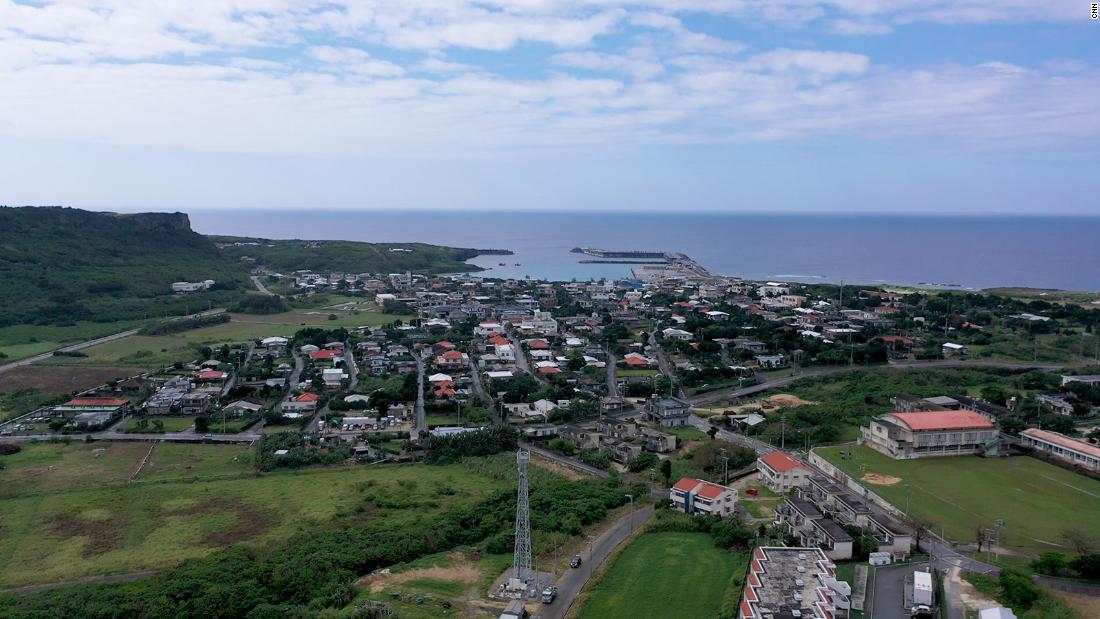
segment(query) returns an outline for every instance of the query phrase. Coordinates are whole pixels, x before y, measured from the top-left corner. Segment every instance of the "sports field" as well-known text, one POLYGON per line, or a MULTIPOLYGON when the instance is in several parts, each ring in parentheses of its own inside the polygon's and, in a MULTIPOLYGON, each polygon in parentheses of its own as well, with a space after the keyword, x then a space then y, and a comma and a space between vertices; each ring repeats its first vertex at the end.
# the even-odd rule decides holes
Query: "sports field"
MULTIPOLYGON (((733 579, 742 577, 745 566, 743 557, 716 548, 711 537, 703 533, 660 532, 641 535, 619 554, 603 579, 591 591, 580 614, 581 619, 626 619, 678 617, 716 617, 733 579)), ((740 594, 732 591, 734 599, 740 594)))
POLYGON ((1002 458, 948 457, 913 460, 895 460, 863 446, 818 448, 818 453, 904 511, 908 492, 910 513, 933 523, 937 532, 942 529, 951 540, 963 543, 974 543, 977 529, 991 526, 999 518, 1007 523, 1002 535, 1003 544, 1007 549, 1028 555, 1036 555, 1046 551, 1067 551, 1061 534, 1068 530, 1081 530, 1100 540, 1100 482, 1032 458, 1022 457, 1002 458))
POLYGON ((4 457, 7 467, 0 474, 0 588, 65 581, 83 577, 165 568, 237 542, 260 544, 315 526, 324 528, 337 519, 368 523, 382 520, 400 522, 480 499, 507 482, 486 477, 463 465, 321 468, 256 475, 251 469, 251 453, 239 446, 160 444, 134 484, 127 482, 150 448, 149 443, 33 444, 18 454, 4 457), (445 502, 437 500, 444 488, 450 494, 445 502))

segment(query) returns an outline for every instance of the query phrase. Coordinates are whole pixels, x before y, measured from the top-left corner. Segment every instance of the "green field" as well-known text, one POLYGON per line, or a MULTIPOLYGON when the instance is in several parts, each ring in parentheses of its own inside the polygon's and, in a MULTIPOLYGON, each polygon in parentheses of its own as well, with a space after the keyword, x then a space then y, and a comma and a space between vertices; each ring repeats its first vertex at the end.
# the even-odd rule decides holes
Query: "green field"
POLYGON ((255 315, 233 314, 231 322, 162 336, 137 335, 82 350, 86 357, 54 357, 41 363, 51 365, 134 366, 144 368, 157 368, 166 366, 176 361, 191 361, 197 357, 197 351, 204 346, 216 347, 226 343, 240 343, 274 335, 291 336, 298 330, 309 326, 331 328, 340 327, 375 326, 410 317, 382 314, 377 308, 355 312, 320 308, 316 309, 300 309, 273 315, 255 315), (336 314, 337 320, 328 320, 330 314, 336 314))
POLYGON ((154 420, 160 421, 163 426, 163 432, 173 433, 186 431, 194 425, 194 417, 181 417, 154 416, 143 418, 148 422, 144 430, 139 427, 139 419, 132 419, 128 420, 123 428, 123 432, 130 433, 151 433, 156 432, 153 423, 154 420))
POLYGON ((744 563, 739 556, 716 548, 710 535, 699 533, 661 532, 641 535, 620 553, 600 583, 593 588, 580 614, 581 619, 625 619, 679 617, 717 617, 732 579, 741 577, 744 563))
POLYGON ((6 355, 8 360, 14 360, 42 353, 67 345, 124 331, 141 326, 144 321, 125 321, 101 323, 83 321, 69 326, 41 325, 19 325, 0 327, 0 354, 6 355))
POLYGON ((251 448, 241 445, 174 443, 163 442, 158 444, 137 478, 140 482, 225 476, 245 476, 255 473, 255 451, 251 448))
POLYGON ((870 489, 900 508, 905 509, 907 491, 904 484, 911 484, 910 514, 932 522, 937 533, 942 529, 953 542, 974 543, 977 528, 991 526, 996 519, 1004 519, 1007 525, 1002 534, 1003 544, 1010 550, 1031 555, 1049 551, 1067 551, 1061 536, 1064 531, 1074 529, 1088 532, 1094 539, 1100 536, 1100 482, 1035 459, 1024 457, 1002 458, 948 457, 901 461, 895 460, 863 446, 818 448, 818 453, 856 479, 867 473, 880 473, 901 479, 892 485, 867 485, 870 489), (852 459, 841 458, 841 453, 852 452, 852 459))
POLYGON ((322 468, 257 475, 251 472, 251 453, 238 446, 159 444, 137 483, 125 483, 149 449, 149 443, 97 443, 89 444, 28 446, 23 452, 5 458, 0 506, 0 588, 70 580, 88 576, 165 568, 237 542, 260 544, 286 537, 298 530, 326 526, 335 519, 375 522, 408 523, 444 509, 476 501, 507 482, 484 475, 465 465, 322 468), (455 492, 444 501, 437 500, 443 488, 455 492), (94 449, 106 448, 96 457, 94 449))

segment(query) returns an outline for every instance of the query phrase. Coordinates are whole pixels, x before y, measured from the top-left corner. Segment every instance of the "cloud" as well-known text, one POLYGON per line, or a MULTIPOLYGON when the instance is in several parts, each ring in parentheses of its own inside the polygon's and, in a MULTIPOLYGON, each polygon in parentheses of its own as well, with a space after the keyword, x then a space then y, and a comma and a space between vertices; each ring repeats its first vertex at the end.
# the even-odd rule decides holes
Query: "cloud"
POLYGON ((361 49, 348 47, 315 46, 308 49, 307 54, 314 59, 319 61, 325 69, 353 73, 365 76, 372 76, 389 77, 403 75, 405 71, 401 66, 393 63, 373 58, 370 54, 361 49))
POLYGON ((663 65, 655 59, 633 58, 627 56, 595 52, 567 52, 553 55, 548 59, 552 62, 564 66, 593 71, 612 72, 625 74, 639 80, 652 79, 665 71, 663 65))

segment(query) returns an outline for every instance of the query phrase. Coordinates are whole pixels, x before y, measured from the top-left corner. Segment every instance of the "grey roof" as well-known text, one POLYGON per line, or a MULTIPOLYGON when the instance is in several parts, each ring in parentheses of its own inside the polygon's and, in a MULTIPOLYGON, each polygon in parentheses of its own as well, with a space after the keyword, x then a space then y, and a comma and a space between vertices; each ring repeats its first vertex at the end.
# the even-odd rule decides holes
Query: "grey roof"
POLYGON ((833 521, 828 519, 823 518, 821 519, 813 520, 813 526, 820 528, 827 536, 835 542, 839 542, 852 541, 852 537, 837 524, 833 521))

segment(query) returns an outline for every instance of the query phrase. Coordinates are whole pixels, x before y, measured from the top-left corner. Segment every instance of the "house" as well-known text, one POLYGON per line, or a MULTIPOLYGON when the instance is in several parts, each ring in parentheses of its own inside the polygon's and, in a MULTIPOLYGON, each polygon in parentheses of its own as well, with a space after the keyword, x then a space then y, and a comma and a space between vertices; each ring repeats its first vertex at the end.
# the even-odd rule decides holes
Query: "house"
POLYGON ((179 399, 180 414, 186 416, 193 416, 205 414, 210 408, 214 400, 213 394, 206 392, 197 391, 184 394, 179 399))
POLYGON ((1100 375, 1063 375, 1061 378, 1061 385, 1065 386, 1069 384, 1077 382, 1093 385, 1100 385, 1100 375))
POLYGON ((757 468, 760 474, 761 481, 772 491, 779 494, 786 494, 791 488, 805 486, 812 472, 809 467, 797 459, 777 450, 760 457, 757 461, 757 468))
POLYGON ((737 497, 737 491, 729 487, 693 478, 683 477, 670 490, 670 499, 673 504, 673 508, 688 514, 698 514, 724 516, 734 513, 737 497))
POLYGON ((941 353, 946 357, 955 356, 964 356, 968 354, 968 349, 966 345, 948 342, 941 345, 941 353))
POLYGON ((846 560, 852 558, 853 538, 833 521, 828 519, 809 501, 798 498, 789 497, 775 510, 774 523, 779 529, 796 538, 800 545, 821 548, 832 560, 846 560))
POLYGON ((526 333, 535 333, 545 335, 553 335, 557 333, 558 329, 557 321, 552 316, 550 312, 535 310, 533 316, 523 318, 518 326, 519 330, 526 333))
POLYGON ((708 319, 712 321, 719 322, 723 322, 729 319, 730 315, 726 312, 712 310, 704 312, 704 316, 708 319))
POLYGON ((286 355, 289 341, 287 337, 273 336, 271 337, 264 338, 260 341, 260 345, 264 348, 267 353, 276 356, 282 356, 286 355))
POLYGON ((322 376, 324 383, 326 389, 339 389, 342 385, 342 381, 349 378, 349 375, 341 369, 337 368, 327 368, 322 371, 322 376))
POLYGON ((645 408, 646 420, 664 427, 676 427, 688 425, 691 404, 685 400, 672 396, 661 398, 653 395, 646 403, 645 408))
POLYGON ((764 353, 767 349, 767 345, 763 342, 754 339, 743 337, 737 337, 733 339, 734 349, 747 350, 754 353, 764 353))
POLYGON ((238 400, 223 407, 222 412, 230 416, 241 417, 258 413, 263 410, 263 405, 258 403, 253 402, 246 400, 238 400))
POLYGON ((782 354, 775 354, 773 355, 756 355, 755 360, 758 366, 762 368, 777 368, 781 367, 785 364, 786 360, 785 356, 782 354))
POLYGON ((508 363, 514 363, 516 360, 516 355, 514 346, 510 343, 505 343, 503 344, 498 344, 494 346, 494 352, 500 361, 508 363))
POLYGON ((693 339, 693 334, 690 332, 685 330, 673 328, 664 328, 662 332, 663 337, 667 339, 681 341, 689 341, 693 339))
POLYGON ((943 410, 915 412, 895 412, 874 418, 867 427, 862 428, 862 441, 869 447, 896 459, 907 459, 931 456, 966 455, 982 453, 998 435, 995 424, 982 414, 971 410, 943 410))
POLYGON ((504 326, 500 323, 494 322, 483 322, 474 328, 474 334, 478 336, 487 337, 493 334, 502 334, 504 330, 504 326))
POLYGON ((814 547, 756 547, 753 552, 739 606, 738 619, 833 619, 847 616, 850 608, 851 586, 847 582, 836 580, 836 566, 824 550, 814 547))
POLYGON ((462 369, 467 367, 469 362, 469 358, 467 354, 457 350, 449 350, 435 358, 434 363, 437 368, 444 369, 462 369))
POLYGON ((1074 411, 1074 405, 1069 401, 1065 395, 1050 393, 1039 393, 1034 396, 1037 401, 1054 413, 1067 416, 1072 416, 1074 411))
POLYGON ((1033 428, 1023 430, 1020 434, 1020 440, 1021 444, 1032 449, 1092 471, 1100 471, 1100 447, 1086 442, 1077 440, 1062 434, 1033 428))
POLYGON ((317 393, 308 392, 289 399, 282 404, 281 409, 282 413, 287 417, 299 417, 303 414, 308 413, 312 413, 316 410, 320 397, 317 393))
POLYGON ((644 368, 656 366, 657 364, 655 360, 644 356, 640 354, 631 352, 623 356, 622 362, 625 366, 636 368, 644 368))
POLYGON ((208 279, 201 282, 187 282, 183 281, 179 282, 173 282, 171 285, 172 292, 177 293, 185 293, 196 292, 210 289, 215 284, 215 280, 208 279))

